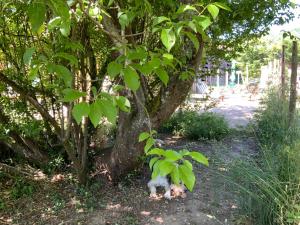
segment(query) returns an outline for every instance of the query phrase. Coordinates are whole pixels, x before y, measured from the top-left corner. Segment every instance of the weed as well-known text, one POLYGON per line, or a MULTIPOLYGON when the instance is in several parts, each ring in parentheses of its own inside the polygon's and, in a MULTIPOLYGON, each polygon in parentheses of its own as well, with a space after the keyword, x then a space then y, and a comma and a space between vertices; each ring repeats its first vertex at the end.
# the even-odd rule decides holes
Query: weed
POLYGON ((55 193, 51 196, 51 200, 53 205, 52 209, 54 212, 58 212, 62 210, 64 208, 65 208, 66 203, 64 199, 57 193, 55 193))
POLYGON ((23 196, 32 196, 32 195, 35 190, 35 186, 23 178, 17 177, 13 186, 11 190, 10 194, 13 199, 17 199, 23 196))

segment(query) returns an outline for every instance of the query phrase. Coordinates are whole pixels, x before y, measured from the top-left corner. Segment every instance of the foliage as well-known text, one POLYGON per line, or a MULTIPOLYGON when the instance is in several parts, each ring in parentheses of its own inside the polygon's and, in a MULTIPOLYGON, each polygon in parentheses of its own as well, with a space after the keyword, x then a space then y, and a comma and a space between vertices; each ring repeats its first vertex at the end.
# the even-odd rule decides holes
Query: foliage
MULTIPOLYGON (((199 46, 206 35, 207 29, 217 17, 221 10, 231 11, 224 3, 196 3, 184 4, 179 1, 167 1, 163 3, 144 1, 132 1, 128 2, 110 1, 79 2, 60 0, 34 1, 10 1, 0 4, 2 15, 0 22, 0 58, 5 64, 1 66, 0 79, 2 83, 0 100, 13 101, 24 103, 20 115, 26 110, 26 118, 19 120, 10 111, 7 103, 0 109, 7 122, 12 119, 15 125, 6 127, 8 141, 20 143, 14 139, 22 139, 24 129, 32 132, 31 137, 41 136, 41 143, 60 142, 78 172, 86 170, 89 137, 95 127, 107 122, 115 125, 120 111, 131 115, 142 104, 143 110, 156 113, 152 106, 163 96, 159 90, 170 85, 170 74, 175 74, 172 82, 176 84, 190 82, 196 67, 188 63, 203 53, 199 46), (147 88, 147 92, 140 88, 142 79, 147 88), (144 103, 136 97, 141 95, 145 98, 144 103), (31 127, 21 127, 23 121, 31 127), (182 54, 182 49, 187 49, 186 54, 182 54), (51 137, 47 141, 44 137, 51 137)), ((84 183, 84 174, 79 179, 84 183)), ((23 146, 30 147, 24 140, 23 146)))
MULTIPOLYGON (((250 78, 256 78, 260 76, 261 70, 261 66, 268 65, 269 62, 273 62, 275 60, 280 60, 282 53, 282 45, 286 46, 285 47, 285 58, 286 64, 291 64, 292 44, 292 38, 283 38, 281 33, 279 36, 275 36, 270 35, 252 40, 244 43, 242 51, 238 53, 237 62, 238 60, 238 67, 246 74, 246 66, 248 66, 248 70, 250 78)), ((299 52, 298 57, 300 56, 299 52)))
POLYGON ((214 113, 206 112, 200 114, 194 111, 180 111, 175 113, 168 121, 164 123, 162 127, 162 131, 172 132, 183 136, 188 138, 197 140, 202 139, 215 139, 219 140, 225 136, 229 133, 229 129, 227 121, 223 117, 218 115, 214 113))
POLYGON ((15 179, 15 183, 12 188, 10 194, 12 198, 17 199, 23 196, 30 196, 34 193, 35 189, 34 185, 29 182, 23 178, 19 178, 21 177, 15 179))
POLYGON ((245 44, 250 40, 262 37, 268 33, 272 24, 280 25, 288 22, 296 16, 291 10, 297 6, 293 1, 258 1, 246 0, 244 1, 230 1, 228 5, 232 11, 230 12, 220 12, 217 23, 212 27, 211 32, 213 37, 208 49, 208 55, 223 59, 226 58, 232 58, 245 49, 245 44), (215 46, 222 46, 222 48, 215 48, 215 46))
MULTIPOLYGON (((0 81, 0 101, 5 100, 6 104, 1 105, 1 124, 12 124, 0 129, 0 134, 5 134, 7 142, 16 144, 29 152, 34 152, 38 162, 42 155, 46 162, 48 158, 46 149, 52 150, 53 146, 61 145, 76 169, 80 182, 86 183, 86 175, 81 171, 87 171, 88 149, 91 134, 96 127, 108 122, 123 127, 125 119, 116 123, 120 115, 132 120, 140 112, 152 116, 151 121, 164 121, 184 99, 192 83, 193 77, 197 71, 203 54, 202 47, 211 40, 216 40, 212 49, 222 49, 215 46, 225 46, 220 40, 229 41, 236 40, 228 36, 228 31, 234 30, 234 36, 243 40, 253 37, 251 31, 256 35, 266 32, 266 24, 279 23, 276 13, 281 12, 280 18, 290 19, 289 9, 291 2, 256 3, 252 1, 228 2, 194 1, 186 3, 181 1, 76 1, 56 0, 42 1, 38 0, 26 1, 0 1, 1 16, 0 21, 0 81), (17 112, 15 103, 23 103, 23 109, 17 112), (36 143, 26 140, 27 136, 33 139, 37 138, 36 143), (177 96, 174 102, 173 95, 177 96), (12 108, 8 105, 12 102, 12 108), (170 108, 170 102, 174 103, 170 108), (169 100, 165 101, 167 95, 169 100)), ((127 126, 132 122, 126 121, 127 126)), ((122 151, 125 155, 128 151, 122 151)))
POLYGON ((290 145, 299 138, 299 121, 297 120, 290 127, 288 120, 288 100, 280 98, 280 92, 276 89, 271 89, 267 95, 262 101, 262 106, 260 112, 256 114, 255 119, 256 120, 255 129, 257 132, 257 136, 260 142, 263 146, 267 146, 271 148, 276 152, 276 150, 281 148, 286 145, 290 145))
POLYGON ((152 157, 149 163, 149 166, 152 171, 152 179, 154 179, 158 176, 165 176, 170 175, 172 182, 177 185, 182 184, 186 186, 188 190, 192 191, 196 180, 193 170, 193 166, 190 161, 187 157, 191 158, 197 162, 208 166, 208 159, 202 154, 198 152, 194 151, 191 152, 185 149, 179 151, 179 152, 172 150, 166 150, 159 148, 152 148, 155 143, 153 136, 156 132, 152 131, 150 133, 144 132, 140 134, 139 138, 139 142, 146 141, 146 144, 144 149, 146 156, 152 157))
POLYGON ((298 115, 294 128, 289 128, 286 123, 288 107, 285 100, 281 99, 276 91, 272 90, 265 100, 263 109, 256 115, 257 125, 255 128, 261 148, 258 157, 254 159, 237 160, 229 165, 229 176, 233 185, 232 190, 236 190, 241 211, 249 217, 253 218, 256 224, 277 224, 281 225, 290 224, 299 224, 300 178, 299 170, 300 156, 299 128, 298 115))

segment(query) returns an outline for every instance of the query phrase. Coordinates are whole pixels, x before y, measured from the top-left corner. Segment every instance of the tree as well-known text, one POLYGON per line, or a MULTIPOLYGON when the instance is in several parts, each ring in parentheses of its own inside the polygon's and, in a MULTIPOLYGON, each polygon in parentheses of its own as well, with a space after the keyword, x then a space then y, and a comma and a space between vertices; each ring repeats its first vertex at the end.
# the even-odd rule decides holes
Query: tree
MULTIPOLYGON (((202 60, 204 45, 211 39, 222 46, 221 37, 228 33, 228 29, 257 13, 257 3, 250 1, 231 2, 230 7, 237 11, 242 9, 247 4, 247 14, 236 17, 227 5, 221 2, 175 1, 124 1, 120 0, 100 1, 71 1, 57 0, 42 1, 34 0, 30 2, 11 0, 0 5, 2 14, 0 21, 0 56, 4 62, 0 72, 0 79, 2 84, 1 99, 24 105, 22 110, 12 107, 14 113, 26 111, 19 120, 10 114, 9 104, 4 104, 3 113, 17 125, 25 121, 38 124, 38 134, 33 135, 43 143, 45 149, 60 144, 74 165, 81 183, 86 183, 89 144, 91 134, 97 126, 107 122, 118 124, 114 147, 98 162, 107 169, 113 179, 133 168, 139 163, 138 159, 143 153, 144 144, 137 141, 140 133, 158 127, 169 117, 185 98, 189 91, 202 60), (223 10, 220 19, 216 16, 223 10)), ((266 23, 278 19, 277 12, 291 6, 289 2, 285 4, 271 3, 274 10, 268 11, 269 17, 264 16, 264 4, 259 4, 258 12, 261 16, 244 29, 235 34, 239 41, 251 38, 250 32, 261 27, 263 31, 267 29, 266 23)), ((17 129, 1 122, 5 128, 17 132, 21 137, 29 135, 23 128, 17 129)), ((14 138, 8 137, 7 142, 19 144, 14 138)), ((228 44, 232 41, 226 38, 228 44)))

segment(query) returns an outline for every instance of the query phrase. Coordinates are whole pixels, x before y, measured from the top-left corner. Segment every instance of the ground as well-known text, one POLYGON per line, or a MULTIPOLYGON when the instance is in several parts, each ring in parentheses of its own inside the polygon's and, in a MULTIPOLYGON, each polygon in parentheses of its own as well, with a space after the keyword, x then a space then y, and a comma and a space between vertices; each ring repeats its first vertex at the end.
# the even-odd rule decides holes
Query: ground
MULTIPOLYGON (((167 148, 178 149, 186 148, 204 153, 211 160, 208 168, 194 164, 194 170, 197 178, 197 182, 193 193, 188 193, 186 198, 179 198, 168 200, 162 198, 150 199, 146 184, 150 176, 147 166, 130 174, 118 185, 104 185, 100 181, 96 181, 88 188, 80 188, 73 184, 71 175, 65 174, 47 178, 42 176, 40 182, 20 181, 20 186, 28 188, 22 189, 21 194, 26 191, 27 195, 10 202, 0 201, 0 224, 88 224, 92 225, 117 224, 129 225, 133 224, 150 225, 154 224, 177 225, 202 225, 237 224, 238 212, 234 194, 230 190, 230 186, 224 177, 227 171, 226 164, 238 157, 247 157, 256 153, 256 143, 250 132, 244 128, 252 117, 258 103, 249 100, 248 96, 234 94, 227 92, 222 103, 222 100, 217 107, 210 110, 224 115, 232 127, 243 129, 234 131, 222 141, 191 141, 170 135, 161 135, 160 139, 164 140, 167 148), (29 187, 33 188, 32 192, 29 187)), ((0 195, 7 199, 6 187, 12 186, 9 179, 1 177, 0 195)))

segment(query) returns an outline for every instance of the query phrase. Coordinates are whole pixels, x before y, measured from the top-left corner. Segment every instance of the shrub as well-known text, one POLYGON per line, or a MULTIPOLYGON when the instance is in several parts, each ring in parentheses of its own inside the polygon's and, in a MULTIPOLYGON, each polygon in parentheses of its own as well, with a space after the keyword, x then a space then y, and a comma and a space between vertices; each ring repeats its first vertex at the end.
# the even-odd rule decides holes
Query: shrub
POLYGON ((192 139, 198 139, 202 138, 209 139, 215 139, 219 140, 225 136, 229 133, 229 129, 227 121, 223 117, 213 113, 211 113, 207 112, 197 116, 191 123, 187 123, 185 126, 185 136, 192 139))
POLYGON ((219 140, 229 133, 229 129, 227 121, 223 117, 218 115, 214 113, 207 112, 200 114, 194 111, 179 111, 174 114, 162 127, 161 131, 170 132, 192 139, 196 140, 201 139, 215 139, 219 140))

